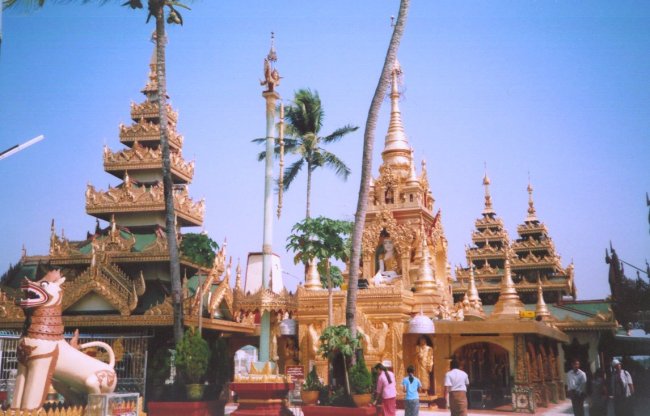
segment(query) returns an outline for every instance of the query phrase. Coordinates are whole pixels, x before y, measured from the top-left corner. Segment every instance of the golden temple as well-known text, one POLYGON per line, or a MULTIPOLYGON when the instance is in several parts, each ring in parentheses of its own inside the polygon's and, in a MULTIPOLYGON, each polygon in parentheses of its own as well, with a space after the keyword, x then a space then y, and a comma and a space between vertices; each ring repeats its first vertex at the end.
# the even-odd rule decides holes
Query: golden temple
MULTIPOLYGON (((377 177, 372 182, 362 245, 362 283, 357 302, 357 318, 367 364, 389 362, 399 377, 413 363, 425 387, 421 398, 432 402, 443 395, 443 380, 450 358, 457 357, 471 377, 470 402, 496 407, 511 402, 515 411, 531 412, 564 398, 563 365, 576 354, 591 369, 602 366, 599 356, 601 334, 608 334, 617 326, 605 302, 579 303, 567 299, 576 295, 573 264, 564 269, 545 225, 537 218, 530 184, 528 213, 513 243, 493 208, 487 173, 484 178, 485 205, 467 249, 467 266, 455 268, 455 280, 448 259, 441 209, 435 209, 425 161, 417 170, 414 149, 410 146, 399 108, 401 67, 397 62, 392 72, 390 121, 377 177)), ((0 293, 0 316, 8 333, 1 335, 7 340, 16 339, 25 317, 14 301, 18 282, 24 275, 35 280, 47 266, 59 267, 68 280, 65 284, 64 322, 67 328, 82 328, 88 337, 99 334, 123 345, 127 357, 145 356, 145 361, 129 374, 121 374, 119 380, 132 379, 132 384, 124 387, 145 394, 146 356, 170 337, 172 322, 172 308, 169 293, 169 257, 165 232, 161 157, 156 96, 158 92, 154 60, 143 92, 145 101, 131 105, 131 125, 119 125, 119 140, 126 147, 118 151, 103 148, 104 170, 123 182, 102 192, 89 184, 85 193, 86 213, 97 218, 97 228, 82 241, 72 241, 57 232, 52 222, 49 254, 42 256, 23 255, 18 265, 7 272, 0 293), (122 341, 134 337, 151 340, 137 351, 122 341), (102 229, 99 220, 109 223, 102 229)), ((318 354, 319 336, 328 324, 327 290, 322 287, 314 264, 295 294, 279 288, 261 288, 254 293, 244 292, 240 265, 236 266, 234 288, 231 284, 232 262, 227 260, 225 243, 217 254, 212 268, 201 267, 182 256, 185 325, 200 325, 210 338, 226 334, 233 356, 239 347, 258 344, 260 315, 271 312, 271 358, 282 371, 289 365, 315 366, 321 378, 328 379, 328 362, 318 354)), ((195 165, 182 157, 183 138, 176 130, 178 115, 170 106, 168 123, 178 229, 201 225, 205 214, 204 201, 194 202, 188 191, 195 165)), ((334 291, 334 325, 344 324, 346 292, 334 291)), ((0 375, 0 390, 7 387, 10 375, 0 375)))

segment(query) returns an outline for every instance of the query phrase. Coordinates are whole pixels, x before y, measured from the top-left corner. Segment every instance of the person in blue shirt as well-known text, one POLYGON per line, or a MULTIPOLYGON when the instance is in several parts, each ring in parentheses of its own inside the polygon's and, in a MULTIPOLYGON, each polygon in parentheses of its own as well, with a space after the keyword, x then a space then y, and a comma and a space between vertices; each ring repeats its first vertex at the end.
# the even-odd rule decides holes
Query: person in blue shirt
POLYGON ((416 377, 414 375, 415 370, 413 365, 409 365, 407 369, 408 376, 402 380, 402 385, 406 394, 405 399, 405 416, 418 416, 419 412, 419 400, 418 389, 422 387, 420 380, 416 377))

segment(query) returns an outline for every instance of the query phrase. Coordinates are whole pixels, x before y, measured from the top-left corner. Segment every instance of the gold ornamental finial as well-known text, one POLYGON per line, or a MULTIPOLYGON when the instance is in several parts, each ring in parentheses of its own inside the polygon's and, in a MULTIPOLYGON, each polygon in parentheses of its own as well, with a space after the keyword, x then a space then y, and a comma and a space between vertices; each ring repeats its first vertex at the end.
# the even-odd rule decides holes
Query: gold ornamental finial
POLYGON ((385 138, 384 150, 382 152, 382 158, 384 163, 390 165, 405 165, 406 168, 410 162, 411 152, 407 137, 402 122, 399 101, 400 96, 399 85, 401 83, 402 71, 399 61, 396 58, 391 74, 391 90, 390 94, 391 106, 391 112, 388 132, 385 138))
POLYGON ((410 150, 411 154, 410 161, 409 163, 410 167, 410 175, 408 180, 408 184, 411 185, 417 184, 418 180, 416 172, 415 164, 414 151, 413 147, 412 146, 410 150))
POLYGON ((435 288, 435 279, 430 262, 430 256, 424 224, 422 224, 420 230, 422 246, 422 253, 419 270, 419 275, 415 283, 415 293, 432 293, 435 288))
POLYGON ((538 299, 535 312, 536 312, 536 316, 543 320, 548 320, 551 316, 550 312, 544 300, 542 284, 540 279, 538 279, 537 289, 538 295, 538 299))
POLYGON ((496 214, 493 209, 491 197, 489 189, 489 186, 491 182, 487 174, 487 168, 485 164, 485 171, 483 179, 483 184, 485 188, 485 206, 482 214, 487 216, 496 214))
POLYGON ((468 293, 468 297, 469 301, 473 304, 476 302, 481 302, 480 298, 475 282, 475 276, 474 271, 475 267, 473 263, 470 263, 470 279, 468 293))
POLYGON ((277 54, 275 49, 274 38, 274 32, 271 32, 271 46, 269 52, 267 56, 264 60, 264 80, 260 80, 260 85, 268 87, 264 92, 274 92, 275 87, 279 86, 281 77, 280 78, 279 72, 275 69, 274 64, 277 60, 277 54))
POLYGON ((505 267, 504 275, 502 280, 501 289, 498 300, 494 307, 493 313, 490 315, 490 319, 519 319, 519 312, 525 309, 523 304, 519 297, 513 282, 511 275, 510 260, 511 252, 509 251, 506 256, 504 269, 505 267))
POLYGON ((530 174, 527 189, 529 195, 528 206, 528 214, 526 219, 525 222, 537 222, 538 220, 536 216, 536 214, 532 193, 533 195, 533 188, 530 181, 530 174))
POLYGON ((236 269, 236 277, 234 290, 237 291, 241 291, 241 270, 240 259, 238 258, 236 269))

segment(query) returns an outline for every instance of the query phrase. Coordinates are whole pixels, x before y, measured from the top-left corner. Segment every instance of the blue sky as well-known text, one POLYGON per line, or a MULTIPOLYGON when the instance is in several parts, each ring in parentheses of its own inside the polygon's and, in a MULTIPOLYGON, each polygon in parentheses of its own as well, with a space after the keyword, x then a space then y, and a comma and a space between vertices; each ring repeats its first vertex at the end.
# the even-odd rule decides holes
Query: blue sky
MULTIPOLYGON (((494 205, 512 238, 526 215, 528 171, 532 181, 538 217, 545 222, 565 266, 574 259, 579 299, 602 298, 609 293, 604 252, 611 240, 624 260, 642 267, 650 254, 650 240, 645 192, 650 191, 650 3, 641 1, 413 1, 399 56, 404 72, 403 121, 417 160, 426 159, 436 209, 441 208, 452 267, 465 262, 464 249, 483 206, 482 176, 486 162, 494 205)), ((264 106, 259 81, 271 31, 275 31, 282 85, 277 89, 286 101, 298 87, 318 90, 326 112, 323 133, 349 123, 363 127, 390 35, 389 16, 397 14, 398 1, 248 1, 195 1, 184 14, 185 26, 170 28, 167 61, 169 96, 179 115, 179 132, 185 136, 184 157, 196 161, 195 179, 189 190, 196 199, 207 198, 205 229, 219 243, 227 236, 229 253, 245 262, 246 253, 262 249, 263 166, 254 159, 259 149, 249 141, 265 134, 264 106)), ((3 13, 3 42, 0 57, 0 149, 44 133, 45 141, 0 162, 3 189, 0 210, 0 267, 18 261, 23 243, 30 255, 48 253, 50 220, 71 239, 83 239, 96 221, 84 212, 84 191, 88 181, 102 190, 119 182, 102 170, 102 146, 119 149, 118 124, 129 122, 129 102, 141 102, 153 45, 149 40, 154 24, 145 25, 146 12, 125 9, 116 2, 99 7, 91 4, 49 4, 41 10, 12 9, 3 13)), ((330 171, 315 172, 312 214, 351 220, 356 206, 363 128, 329 148, 353 169, 348 182, 342 182, 330 171)), ((284 216, 274 224, 274 250, 282 256, 287 286, 295 288, 301 273, 283 248, 292 225, 304 216, 305 176, 300 176, 285 197, 284 216)), ((374 170, 376 176, 388 120, 388 105, 385 101, 376 135, 374 170)))

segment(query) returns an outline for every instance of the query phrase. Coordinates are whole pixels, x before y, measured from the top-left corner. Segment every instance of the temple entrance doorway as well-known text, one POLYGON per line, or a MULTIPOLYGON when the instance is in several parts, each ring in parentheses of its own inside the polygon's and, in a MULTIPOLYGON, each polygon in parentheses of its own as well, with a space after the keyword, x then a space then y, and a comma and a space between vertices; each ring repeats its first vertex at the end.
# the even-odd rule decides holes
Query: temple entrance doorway
POLYGON ((496 344, 487 342, 477 342, 462 346, 453 354, 453 358, 457 359, 461 368, 468 374, 470 382, 468 394, 469 406, 473 408, 494 408, 509 403, 511 399, 511 393, 509 363, 509 355, 506 349, 496 344))

